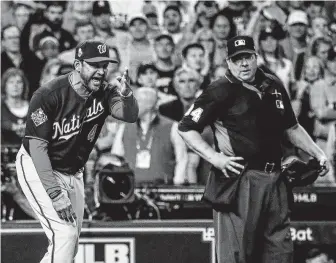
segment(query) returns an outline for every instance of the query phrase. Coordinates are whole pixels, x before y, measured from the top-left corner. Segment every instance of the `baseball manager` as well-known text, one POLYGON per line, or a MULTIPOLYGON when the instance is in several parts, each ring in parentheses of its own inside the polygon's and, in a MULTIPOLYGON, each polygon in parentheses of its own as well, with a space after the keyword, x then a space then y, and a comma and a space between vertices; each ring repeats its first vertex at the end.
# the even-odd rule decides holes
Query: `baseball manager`
POLYGON ((127 122, 135 122, 138 116, 138 105, 129 86, 127 69, 123 75, 109 83, 105 81, 108 63, 119 63, 109 57, 109 50, 105 43, 89 40, 79 44, 76 48, 75 52, 74 70, 47 83, 35 92, 30 103, 23 143, 16 159, 16 168, 20 185, 29 202, 39 219, 49 241, 48 249, 41 262, 64 263, 72 263, 75 257, 83 219, 84 204, 83 168, 96 141, 107 116, 111 115, 115 118, 127 122))

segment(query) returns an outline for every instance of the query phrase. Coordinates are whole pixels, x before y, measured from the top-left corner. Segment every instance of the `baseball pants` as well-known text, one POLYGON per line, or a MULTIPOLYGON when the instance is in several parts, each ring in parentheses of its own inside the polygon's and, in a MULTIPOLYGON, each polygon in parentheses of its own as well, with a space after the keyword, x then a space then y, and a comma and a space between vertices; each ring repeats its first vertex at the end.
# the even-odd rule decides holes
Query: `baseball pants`
POLYGON ((287 188, 283 180, 279 176, 279 172, 267 173, 255 170, 247 170, 244 174, 239 189, 237 207, 237 211, 233 212, 223 212, 213 211, 216 246, 216 253, 217 263, 292 263, 293 249, 293 244, 291 239, 287 188))
POLYGON ((81 229, 84 213, 84 192, 83 173, 79 172, 72 176, 66 175, 56 171, 54 173, 64 192, 68 195, 77 218, 76 223, 67 222, 59 218, 53 207, 51 200, 44 188, 31 158, 22 146, 16 158, 16 165, 18 180, 23 191, 40 222, 49 241, 49 245, 46 253, 40 263, 73 263, 78 247, 78 241, 81 229))

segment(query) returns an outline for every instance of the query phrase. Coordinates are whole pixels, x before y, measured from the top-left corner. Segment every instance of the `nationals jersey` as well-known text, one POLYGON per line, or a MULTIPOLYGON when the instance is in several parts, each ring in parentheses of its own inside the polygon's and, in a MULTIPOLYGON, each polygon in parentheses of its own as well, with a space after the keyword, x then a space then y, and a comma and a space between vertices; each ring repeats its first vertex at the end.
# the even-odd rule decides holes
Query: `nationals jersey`
POLYGON ((134 100, 133 96, 122 98, 121 99, 117 89, 107 90, 100 90, 93 93, 86 99, 80 96, 74 89, 70 81, 71 72, 69 74, 61 76, 49 82, 35 92, 30 103, 27 119, 25 136, 23 140, 23 146, 29 154, 29 139, 34 138, 48 142, 48 153, 51 163, 53 169, 66 174, 73 174, 83 167, 87 160, 98 137, 106 118, 110 114, 114 116, 122 111, 117 104, 122 100, 134 100))

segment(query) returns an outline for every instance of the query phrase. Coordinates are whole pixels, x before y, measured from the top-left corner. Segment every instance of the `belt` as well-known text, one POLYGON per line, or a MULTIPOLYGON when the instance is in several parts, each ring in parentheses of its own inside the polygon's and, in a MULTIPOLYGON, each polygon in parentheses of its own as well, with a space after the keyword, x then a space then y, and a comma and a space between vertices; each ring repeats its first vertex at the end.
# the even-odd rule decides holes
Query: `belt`
POLYGON ((256 161, 252 161, 254 162, 248 162, 247 168, 252 169, 259 170, 267 173, 271 173, 275 171, 280 171, 281 165, 280 167, 280 163, 274 162, 256 161))

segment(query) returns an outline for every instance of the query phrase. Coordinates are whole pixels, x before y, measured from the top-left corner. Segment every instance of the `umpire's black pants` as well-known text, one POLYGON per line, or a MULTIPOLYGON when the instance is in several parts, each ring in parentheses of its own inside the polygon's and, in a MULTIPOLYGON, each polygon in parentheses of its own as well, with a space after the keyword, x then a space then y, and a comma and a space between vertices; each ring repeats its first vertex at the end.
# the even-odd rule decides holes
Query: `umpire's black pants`
POLYGON ((255 170, 247 170, 243 175, 239 189, 237 207, 236 212, 218 212, 213 210, 216 244, 216 251, 217 263, 291 263, 293 256, 293 244, 291 239, 288 201, 288 193, 287 188, 283 180, 279 176, 279 172, 268 173, 255 170))

